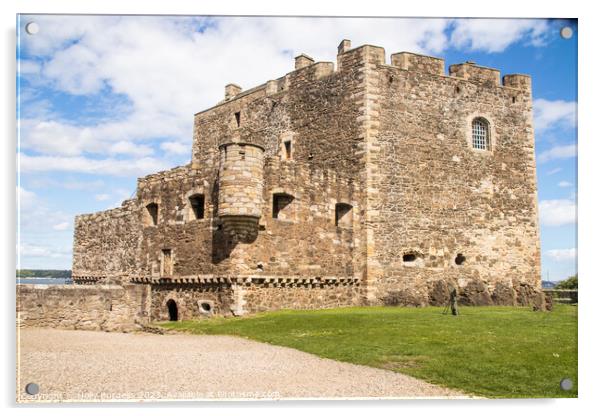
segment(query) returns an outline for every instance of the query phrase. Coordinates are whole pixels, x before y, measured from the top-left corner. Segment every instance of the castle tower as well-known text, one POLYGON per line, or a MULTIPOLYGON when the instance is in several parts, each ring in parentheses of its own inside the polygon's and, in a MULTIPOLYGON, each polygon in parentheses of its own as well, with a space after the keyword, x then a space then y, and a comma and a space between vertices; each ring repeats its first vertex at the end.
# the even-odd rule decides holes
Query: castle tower
POLYGON ((141 178, 135 197, 116 209, 79 218, 76 222, 73 279, 85 283, 114 277, 152 285, 153 304, 152 319, 165 319, 168 315, 167 303, 171 298, 185 307, 179 309, 186 319, 207 314, 197 304, 213 304, 220 313, 241 313, 283 308, 316 308, 366 304, 385 305, 444 305, 448 301, 450 284, 458 290, 459 302, 468 305, 526 305, 540 301, 540 257, 531 80, 528 75, 508 74, 500 81, 500 70, 467 62, 446 66, 443 59, 407 52, 394 53, 387 65, 384 48, 368 45, 351 48, 351 42, 345 39, 338 48, 337 63, 317 62, 307 55, 297 55, 291 72, 245 91, 233 83, 226 86, 224 99, 211 108, 195 113, 192 164, 141 178))
POLYGON ((253 241, 257 234, 258 223, 261 216, 261 209, 263 205, 263 187, 264 149, 258 145, 247 143, 225 143, 220 146, 219 186, 218 215, 222 222, 224 231, 238 241, 253 241))

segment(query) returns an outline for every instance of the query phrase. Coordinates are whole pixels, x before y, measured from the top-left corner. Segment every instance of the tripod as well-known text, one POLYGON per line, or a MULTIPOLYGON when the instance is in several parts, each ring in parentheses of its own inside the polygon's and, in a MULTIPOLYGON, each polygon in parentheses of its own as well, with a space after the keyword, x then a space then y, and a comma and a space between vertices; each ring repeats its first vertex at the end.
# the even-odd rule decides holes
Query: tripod
POLYGON ((451 310, 451 314, 454 316, 460 315, 459 314, 457 303, 457 292, 455 286, 450 292, 450 298, 443 311, 444 316, 445 315, 451 310))

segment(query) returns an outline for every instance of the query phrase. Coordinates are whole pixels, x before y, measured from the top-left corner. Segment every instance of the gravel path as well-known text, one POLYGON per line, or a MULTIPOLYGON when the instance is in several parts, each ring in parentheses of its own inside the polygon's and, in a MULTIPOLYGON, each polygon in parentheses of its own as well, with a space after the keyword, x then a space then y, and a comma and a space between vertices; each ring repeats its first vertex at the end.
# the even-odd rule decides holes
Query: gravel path
POLYGON ((113 333, 35 328, 20 330, 20 356, 18 362, 17 384, 19 401, 38 401, 143 400, 172 399, 185 400, 198 399, 372 397, 465 397, 461 393, 442 388, 395 372, 329 360, 289 348, 274 346, 230 336, 203 336, 183 334, 158 335, 145 333, 113 333), (28 382, 38 383, 41 392, 34 397, 23 393, 28 382))

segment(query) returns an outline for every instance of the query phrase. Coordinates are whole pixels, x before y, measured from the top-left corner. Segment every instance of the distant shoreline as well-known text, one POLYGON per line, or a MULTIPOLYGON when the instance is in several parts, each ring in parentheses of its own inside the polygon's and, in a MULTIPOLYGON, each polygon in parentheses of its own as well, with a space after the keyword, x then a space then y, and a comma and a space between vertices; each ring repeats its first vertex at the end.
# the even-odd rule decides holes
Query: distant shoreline
POLYGON ((29 279, 33 280, 38 279, 64 279, 62 280, 69 279, 69 280, 72 278, 68 277, 48 276, 16 276, 16 278, 17 280, 22 279, 29 279))
POLYGON ((71 279, 72 274, 72 270, 62 269, 16 269, 16 279, 23 278, 31 278, 60 279, 71 279))
POLYGON ((72 278, 58 277, 46 277, 37 276, 33 277, 16 277, 16 285, 22 284, 45 285, 63 285, 67 284, 68 285, 73 284, 72 278))

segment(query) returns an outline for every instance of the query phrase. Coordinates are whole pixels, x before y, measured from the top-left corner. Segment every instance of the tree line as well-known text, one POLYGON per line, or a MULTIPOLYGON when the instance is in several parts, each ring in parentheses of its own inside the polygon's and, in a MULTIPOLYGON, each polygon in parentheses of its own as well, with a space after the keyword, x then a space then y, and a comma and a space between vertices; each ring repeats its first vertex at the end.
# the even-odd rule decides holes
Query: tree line
POLYGON ((71 278, 71 270, 63 270, 41 269, 17 269, 16 273, 16 277, 19 278, 41 277, 48 278, 71 278))
POLYGON ((555 287, 555 289, 561 289, 578 290, 578 276, 576 273, 575 275, 568 278, 558 283, 555 287))

